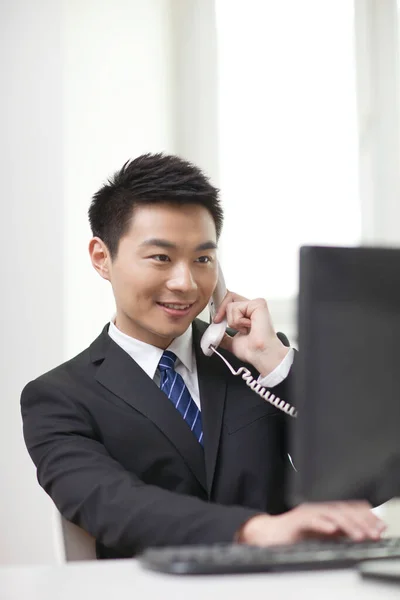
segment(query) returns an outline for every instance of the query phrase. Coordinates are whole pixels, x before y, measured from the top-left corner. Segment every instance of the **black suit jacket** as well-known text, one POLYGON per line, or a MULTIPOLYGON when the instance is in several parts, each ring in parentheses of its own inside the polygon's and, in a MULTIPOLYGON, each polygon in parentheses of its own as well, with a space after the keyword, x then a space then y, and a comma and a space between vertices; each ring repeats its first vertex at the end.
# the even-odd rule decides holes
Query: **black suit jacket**
MULTIPOLYGON (((232 541, 235 533, 248 518, 263 511, 276 515, 286 509, 284 490, 288 461, 286 451, 286 429, 290 418, 254 393, 241 378, 232 375, 218 356, 204 357, 198 342, 207 324, 197 320, 193 323, 193 340, 196 354, 204 436, 204 451, 181 416, 164 394, 129 355, 109 337, 106 326, 100 336, 81 354, 28 384, 22 392, 21 403, 25 442, 37 470, 39 483, 51 497, 64 517, 82 527, 97 539, 99 557, 129 557, 148 546, 226 542, 232 541)), ((291 376, 273 391, 282 398, 288 399, 291 376)), ((241 365, 233 355, 224 353, 237 369, 241 365)))

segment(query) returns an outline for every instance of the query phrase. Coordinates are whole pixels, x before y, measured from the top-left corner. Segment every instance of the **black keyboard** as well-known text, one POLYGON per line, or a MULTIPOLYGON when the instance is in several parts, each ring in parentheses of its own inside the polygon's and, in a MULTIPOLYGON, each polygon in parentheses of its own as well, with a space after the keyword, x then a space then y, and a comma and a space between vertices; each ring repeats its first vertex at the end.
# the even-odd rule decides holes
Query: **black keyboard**
POLYGON ((334 541, 329 540, 307 541, 287 546, 276 546, 263 548, 238 544, 232 544, 201 546, 183 546, 146 549, 138 558, 145 568, 166 573, 179 574, 211 574, 248 573, 278 571, 326 569, 350 567, 362 561, 393 558, 400 559, 400 538, 387 538, 378 541, 356 542, 345 539, 334 541))

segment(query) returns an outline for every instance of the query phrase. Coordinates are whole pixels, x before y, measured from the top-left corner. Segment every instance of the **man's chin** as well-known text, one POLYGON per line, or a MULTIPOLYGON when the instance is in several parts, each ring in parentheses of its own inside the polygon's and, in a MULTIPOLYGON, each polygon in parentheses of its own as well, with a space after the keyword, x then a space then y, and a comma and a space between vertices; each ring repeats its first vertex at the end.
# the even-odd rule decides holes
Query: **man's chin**
POLYGON ((159 334, 162 337, 166 339, 173 339, 180 336, 187 330, 190 325, 191 327, 191 322, 190 322, 185 325, 177 326, 173 328, 169 328, 161 331, 163 332, 159 334))
POLYGON ((149 330, 156 336, 164 340, 171 340, 182 335, 191 325, 192 319, 179 323, 171 324, 161 324, 157 327, 154 323, 149 330))

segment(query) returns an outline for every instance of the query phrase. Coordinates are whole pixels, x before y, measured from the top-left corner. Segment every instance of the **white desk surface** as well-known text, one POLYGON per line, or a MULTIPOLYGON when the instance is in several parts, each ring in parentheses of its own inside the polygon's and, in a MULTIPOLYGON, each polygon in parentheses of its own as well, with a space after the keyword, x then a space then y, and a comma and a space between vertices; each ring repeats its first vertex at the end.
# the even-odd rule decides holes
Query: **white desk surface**
POLYGON ((363 580, 354 570, 344 570, 294 573, 219 576, 184 577, 164 575, 143 570, 135 560, 111 560, 109 561, 82 561, 59 566, 13 566, 0 568, 0 600, 115 600, 128 598, 135 600, 151 600, 158 598, 165 600, 203 600, 207 598, 217 598, 221 600, 267 600, 271 598, 275 600, 357 600, 400 600, 400 587, 394 584, 363 580))

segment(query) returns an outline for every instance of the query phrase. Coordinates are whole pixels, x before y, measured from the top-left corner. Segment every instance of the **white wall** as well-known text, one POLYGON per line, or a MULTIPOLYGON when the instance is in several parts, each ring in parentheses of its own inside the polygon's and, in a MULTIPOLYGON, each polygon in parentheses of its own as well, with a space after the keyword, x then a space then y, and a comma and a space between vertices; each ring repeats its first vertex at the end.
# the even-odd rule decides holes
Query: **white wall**
POLYGON ((22 441, 19 402, 21 389, 27 381, 62 360, 64 336, 63 317, 63 258, 64 248, 61 212, 64 198, 62 159, 62 50, 60 42, 61 11, 59 1, 43 0, 33 3, 26 0, 16 0, 0 4, 0 54, 2 81, 0 100, 1 160, 1 255, 4 259, 1 301, 2 330, 1 341, 0 466, 1 482, 0 505, 0 563, 51 561, 54 555, 51 515, 52 505, 36 483, 33 468, 22 441))
POLYGON ((65 42, 64 92, 65 206, 65 315, 66 355, 71 357, 83 349, 99 334, 107 319, 111 317, 114 306, 110 285, 97 275, 90 264, 87 249, 90 233, 87 217, 87 211, 92 194, 98 189, 108 176, 121 167, 125 161, 144 152, 159 151, 173 152, 175 148, 174 107, 174 92, 170 0, 140 1, 124 0, 99 2, 95 0, 68 0, 65 4, 64 30, 65 42))
POLYGON ((357 68, 357 90, 359 129, 359 165, 360 197, 362 205, 362 238, 364 244, 400 246, 400 229, 398 225, 400 221, 400 173, 399 169, 400 155, 400 95, 399 91, 400 75, 399 50, 399 3, 395 0, 354 0, 355 8, 355 29, 357 68))
POLYGON ((172 114, 174 83, 171 73, 171 29, 170 0, 84 0, 14 0, 0 5, 0 55, 3 91, 0 97, 2 209, 2 255, 4 260, 1 302, 2 328, 2 356, 0 420, 0 467, 1 483, 0 506, 0 563, 35 563, 54 562, 62 556, 52 503, 37 485, 34 469, 22 441, 19 405, 20 392, 28 381, 81 350, 97 335, 114 308, 107 286, 90 268, 87 252, 89 233, 86 216, 90 198, 110 172, 120 167, 125 160, 146 151, 174 151, 174 123, 172 114))
POLYGON ((215 185, 219 185, 218 107, 217 99, 218 87, 217 38, 214 0, 173 0, 174 73, 176 88, 175 106, 176 138, 176 153, 201 166, 215 185))

